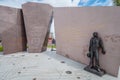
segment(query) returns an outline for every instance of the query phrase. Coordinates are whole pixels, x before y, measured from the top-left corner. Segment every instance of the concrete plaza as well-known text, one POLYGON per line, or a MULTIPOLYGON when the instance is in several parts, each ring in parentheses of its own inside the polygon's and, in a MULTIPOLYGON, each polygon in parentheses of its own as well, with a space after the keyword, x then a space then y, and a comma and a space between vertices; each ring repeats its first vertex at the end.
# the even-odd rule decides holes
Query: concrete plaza
POLYGON ((51 52, 52 51, 45 51, 47 52, 39 53, 33 53, 21 52, 13 54, 7 55, 0 55, 0 80, 117 80, 119 79, 107 74, 102 77, 100 77, 98 76, 85 71, 82 69, 86 66, 82 64, 69 59, 57 54, 56 53, 55 51, 51 52))

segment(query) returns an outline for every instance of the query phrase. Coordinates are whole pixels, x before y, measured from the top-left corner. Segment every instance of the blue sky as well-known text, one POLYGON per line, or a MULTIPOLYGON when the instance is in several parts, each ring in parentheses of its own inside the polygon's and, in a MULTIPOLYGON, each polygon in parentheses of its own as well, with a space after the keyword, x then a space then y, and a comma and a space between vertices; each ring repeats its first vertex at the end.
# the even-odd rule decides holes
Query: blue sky
POLYGON ((79 0, 81 1, 77 4, 80 6, 112 6, 113 4, 112 0, 79 0))

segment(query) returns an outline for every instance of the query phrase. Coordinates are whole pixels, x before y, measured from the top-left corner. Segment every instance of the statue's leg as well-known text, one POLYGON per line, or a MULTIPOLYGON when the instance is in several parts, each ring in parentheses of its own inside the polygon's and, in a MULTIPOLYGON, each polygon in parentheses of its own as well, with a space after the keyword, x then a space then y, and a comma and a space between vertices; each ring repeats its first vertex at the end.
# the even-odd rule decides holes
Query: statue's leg
POLYGON ((100 66, 99 63, 99 55, 98 50, 96 50, 95 55, 95 64, 98 68, 100 66))
POLYGON ((90 60, 89 66, 92 67, 94 66, 94 56, 92 51, 91 50, 90 55, 91 53, 90 60))
POLYGON ((95 67, 97 71, 101 72, 100 66, 99 63, 99 55, 98 50, 96 50, 95 55, 95 67))

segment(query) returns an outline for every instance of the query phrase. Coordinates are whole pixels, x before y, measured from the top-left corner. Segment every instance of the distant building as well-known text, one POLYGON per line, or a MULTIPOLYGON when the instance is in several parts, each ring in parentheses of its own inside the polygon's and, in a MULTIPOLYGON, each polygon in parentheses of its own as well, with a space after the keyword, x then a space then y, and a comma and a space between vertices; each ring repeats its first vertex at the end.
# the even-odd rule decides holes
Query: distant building
POLYGON ((48 45, 52 44, 52 38, 54 38, 53 35, 53 33, 50 33, 49 36, 48 41, 48 45))

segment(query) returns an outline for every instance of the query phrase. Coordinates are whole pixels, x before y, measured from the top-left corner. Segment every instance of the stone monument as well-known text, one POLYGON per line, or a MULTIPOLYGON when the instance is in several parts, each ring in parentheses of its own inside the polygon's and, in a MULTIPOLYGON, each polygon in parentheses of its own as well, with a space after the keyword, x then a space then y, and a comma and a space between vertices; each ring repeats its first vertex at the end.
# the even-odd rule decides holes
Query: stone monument
POLYGON ((3 52, 4 54, 8 54, 18 52, 25 51, 26 49, 26 37, 24 25, 22 13, 22 10, 17 8, 15 8, 4 6, 0 6, 0 40, 2 40, 2 45, 4 50, 3 52))
POLYGON ((52 7, 50 5, 46 4, 37 3, 31 2, 29 2, 22 5, 22 6, 24 18, 26 31, 27 36, 28 48, 28 52, 33 53, 39 53, 44 50, 46 50, 47 46, 47 42, 50 28, 50 26, 52 18, 52 7))

